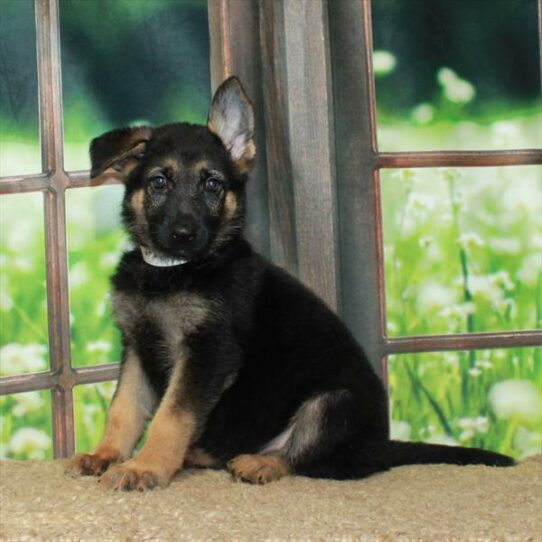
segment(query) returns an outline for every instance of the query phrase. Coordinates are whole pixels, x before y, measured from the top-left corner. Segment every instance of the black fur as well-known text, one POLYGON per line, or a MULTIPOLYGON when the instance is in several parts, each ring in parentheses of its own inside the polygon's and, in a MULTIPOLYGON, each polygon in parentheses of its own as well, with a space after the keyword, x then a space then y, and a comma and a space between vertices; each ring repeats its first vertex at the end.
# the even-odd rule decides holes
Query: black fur
MULTIPOLYGON (((124 255, 112 280, 114 295, 151 302, 161 300, 166 308, 176 296, 188 294, 210 306, 203 323, 183 335, 183 350, 188 358, 177 403, 194 411, 198 423, 191 444, 215 457, 221 466, 239 454, 256 454, 297 419, 294 434, 278 451, 292 472, 309 476, 340 479, 359 478, 400 465, 415 463, 437 463, 510 465, 514 462, 506 456, 482 450, 389 441, 388 400, 382 384, 354 338, 337 316, 315 295, 287 273, 258 255, 243 238, 246 175, 241 164, 245 157, 233 156, 225 140, 205 127, 186 124, 172 124, 153 130, 145 150, 127 178, 123 218, 134 241, 171 258, 187 258, 186 264, 162 268, 144 263, 139 247, 124 255), (143 232, 132 198, 138 190, 144 190, 144 213, 149 227, 143 232), (153 189, 151 172, 167 163, 163 173, 169 184, 167 189, 153 189), (193 238, 176 243, 171 232, 186 222, 193 238), (221 184, 220 193, 206 193, 202 186, 212 176, 221 184), (227 209, 226 194, 235 200, 234 213, 227 209), (197 163, 205 165, 202 170, 193 170, 197 163)), ((184 307, 178 306, 178 320, 157 321, 142 310, 128 322, 120 321, 125 346, 135 348, 149 383, 158 397, 164 395, 176 354, 167 343, 165 326, 182 327, 184 307)), ((117 139, 127 131, 115 131, 92 143, 93 170, 103 171, 102 163, 111 161, 111 149, 118 153, 117 139)), ((241 149, 252 136, 251 117, 245 113, 241 149)), ((247 107, 240 99, 234 106, 247 107)))

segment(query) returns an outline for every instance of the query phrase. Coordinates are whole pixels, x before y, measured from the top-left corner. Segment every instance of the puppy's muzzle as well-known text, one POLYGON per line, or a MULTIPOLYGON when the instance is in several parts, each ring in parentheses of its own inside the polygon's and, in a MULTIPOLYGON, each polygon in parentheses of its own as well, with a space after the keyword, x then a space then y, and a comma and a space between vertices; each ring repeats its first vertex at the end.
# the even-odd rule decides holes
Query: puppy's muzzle
POLYGON ((172 248, 181 249, 191 249, 197 236, 197 226, 193 217, 185 215, 178 219, 172 226, 170 230, 170 236, 169 243, 172 248))

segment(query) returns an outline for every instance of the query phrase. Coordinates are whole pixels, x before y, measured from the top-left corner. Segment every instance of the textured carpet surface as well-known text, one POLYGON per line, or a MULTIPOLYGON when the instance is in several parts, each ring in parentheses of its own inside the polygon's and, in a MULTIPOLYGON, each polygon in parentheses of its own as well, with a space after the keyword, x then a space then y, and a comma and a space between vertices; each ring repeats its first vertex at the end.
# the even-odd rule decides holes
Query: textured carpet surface
POLYGON ((542 540, 542 456, 536 456, 512 468, 436 466, 414 466, 404 467, 360 481, 339 482, 289 477, 265 486, 255 486, 233 482, 225 472, 202 470, 189 470, 179 474, 168 488, 144 493, 107 492, 92 478, 71 479, 63 475, 64 462, 1 462, 0 540, 110 541, 171 540, 373 540, 377 541, 444 540, 542 540))

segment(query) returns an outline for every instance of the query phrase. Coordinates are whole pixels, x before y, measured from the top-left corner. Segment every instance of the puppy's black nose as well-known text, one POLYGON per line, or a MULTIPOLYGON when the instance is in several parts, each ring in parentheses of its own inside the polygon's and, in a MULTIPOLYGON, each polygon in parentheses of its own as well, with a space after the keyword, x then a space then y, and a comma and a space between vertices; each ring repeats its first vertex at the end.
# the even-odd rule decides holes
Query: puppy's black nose
POLYGON ((187 243, 192 242, 195 238, 195 229, 193 224, 189 221, 182 221, 177 224, 174 228, 172 232, 172 236, 174 240, 178 243, 187 243))

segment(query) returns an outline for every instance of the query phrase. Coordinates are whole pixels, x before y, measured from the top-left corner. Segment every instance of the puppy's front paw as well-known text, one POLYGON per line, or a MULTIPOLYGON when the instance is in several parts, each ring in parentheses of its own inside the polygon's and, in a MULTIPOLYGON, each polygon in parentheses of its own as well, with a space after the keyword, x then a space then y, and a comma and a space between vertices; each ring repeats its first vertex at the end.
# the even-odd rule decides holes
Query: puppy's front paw
POLYGON ((116 461, 117 457, 112 454, 90 453, 92 454, 82 453, 74 456, 70 461, 65 469, 65 473, 73 477, 87 475, 100 476, 106 471, 110 464, 116 461))
POLYGON ((122 490, 126 491, 137 490, 142 491, 156 487, 166 487, 170 481, 171 477, 157 467, 148 465, 139 465, 136 460, 131 460, 124 463, 113 466, 99 478, 99 483, 106 488, 112 490, 122 490))

